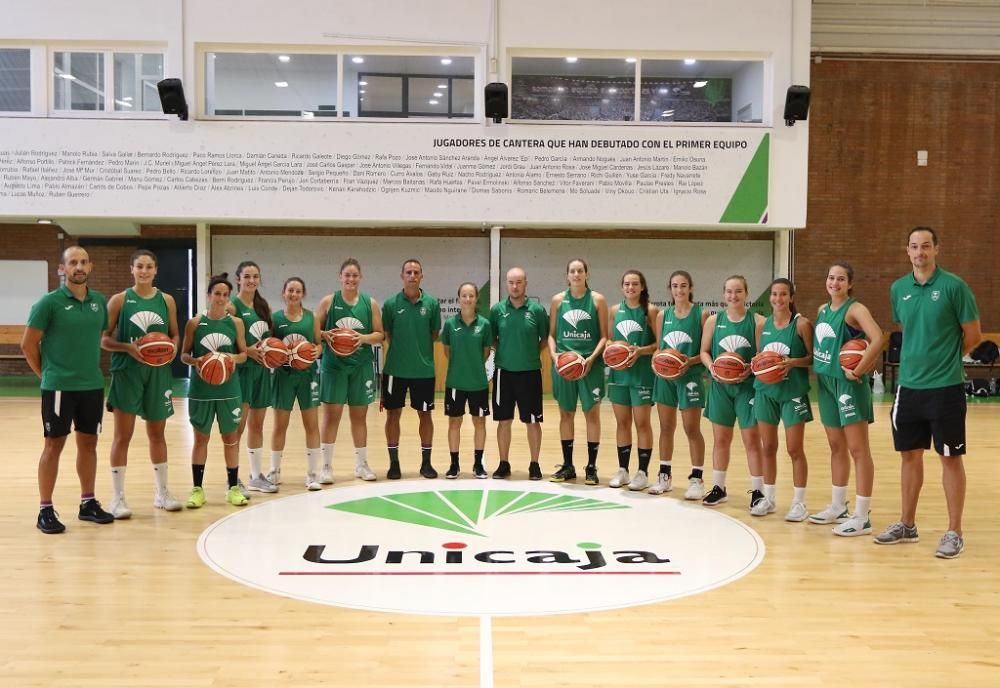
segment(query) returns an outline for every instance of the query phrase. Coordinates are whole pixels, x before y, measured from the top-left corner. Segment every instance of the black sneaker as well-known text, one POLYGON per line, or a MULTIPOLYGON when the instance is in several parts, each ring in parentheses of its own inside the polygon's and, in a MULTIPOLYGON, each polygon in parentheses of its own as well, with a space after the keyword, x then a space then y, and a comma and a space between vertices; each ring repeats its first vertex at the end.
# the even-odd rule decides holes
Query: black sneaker
POLYGON ((386 476, 388 480, 397 480, 401 479, 401 472, 400 467, 398 461, 394 461, 390 462, 390 466, 386 476))
POLYGON ((448 479, 457 479, 459 475, 460 471, 459 464, 455 463, 450 465, 445 477, 448 479))
POLYGON ((757 503, 765 498, 763 492, 759 490, 754 489, 748 492, 750 495, 750 509, 752 509, 757 503))
POLYGON ((529 463, 529 480, 538 481, 542 479, 542 473, 538 461, 533 461, 529 463))
POLYGON ((78 519, 84 521, 88 521, 99 524, 108 524, 115 520, 113 515, 103 510, 99 502, 96 498, 90 498, 81 504, 79 510, 78 519))
POLYGON ((475 463, 473 469, 473 473, 476 479, 486 479, 488 476, 488 474, 482 463, 475 463))
POLYGON ((590 485, 598 485, 599 483, 597 471, 596 466, 588 465, 585 469, 585 484, 590 485))
POLYGON ((65 525, 59 520, 58 515, 55 511, 53 505, 40 508, 37 519, 37 528, 46 534, 58 534, 65 531, 65 525))
POLYGON ((574 465, 564 465, 566 464, 560 466, 558 470, 550 477, 550 482, 563 482, 569 480, 574 480, 577 478, 574 465))
POLYGON ((430 462, 422 463, 420 470, 420 475, 427 479, 434 479, 438 477, 438 473, 433 467, 430 462))
POLYGON ((707 495, 702 500, 703 505, 708 506, 715 506, 726 502, 728 498, 726 489, 715 485, 707 495))
POLYGON ((492 476, 495 479, 505 479, 511 477, 511 467, 509 461, 500 461, 497 468, 494 472, 492 476))

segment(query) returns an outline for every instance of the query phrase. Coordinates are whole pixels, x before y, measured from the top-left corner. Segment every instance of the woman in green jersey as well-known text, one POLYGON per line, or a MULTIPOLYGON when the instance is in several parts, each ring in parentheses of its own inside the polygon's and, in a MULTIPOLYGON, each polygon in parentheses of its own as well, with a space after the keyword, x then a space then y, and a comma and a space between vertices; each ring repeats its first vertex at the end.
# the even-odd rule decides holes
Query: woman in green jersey
POLYGON ((124 485, 128 451, 137 416, 144 418, 155 481, 154 507, 170 511, 181 510, 182 504, 170 494, 167 484, 167 446, 164 434, 166 420, 173 414, 172 393, 173 377, 170 364, 155 367, 145 364, 139 355, 135 341, 152 331, 167 334, 177 347, 179 339, 175 300, 154 286, 157 269, 157 257, 149 250, 139 250, 130 257, 130 269, 134 282, 133 286, 111 297, 108 303, 108 328, 102 339, 102 348, 111 352, 111 383, 107 406, 114 411, 115 425, 110 458, 114 493, 110 509, 116 520, 129 518, 132 513, 125 499, 124 485))
POLYGON ((644 276, 639 270, 628 270, 622 275, 621 284, 624 300, 610 309, 609 333, 612 341, 623 341, 629 345, 630 353, 623 370, 609 370, 608 395, 612 403, 616 421, 616 435, 619 469, 608 484, 615 488, 627 485, 630 490, 637 491, 645 489, 648 484, 648 467, 652 452, 652 430, 650 422, 654 376, 651 365, 651 357, 656 348, 656 338, 651 327, 658 317, 659 309, 650 303, 648 287, 644 276), (629 467, 632 445, 632 424, 635 424, 639 470, 630 480, 629 467))
POLYGON ((853 298, 853 268, 847 263, 834 263, 827 272, 826 287, 830 300, 819 308, 815 324, 813 366, 816 373, 820 416, 831 450, 832 500, 822 511, 809 516, 809 521, 818 524, 838 524, 832 531, 841 536, 859 536, 871 533, 870 508, 874 474, 874 468, 869 439, 868 426, 874 419, 868 375, 875 367, 883 348, 883 332, 867 308, 853 298), (839 351, 848 339, 868 338, 869 347, 853 372, 840 366, 839 351), (853 458, 856 475, 856 502, 854 516, 850 515, 847 506, 847 486, 850 478, 851 458, 853 458))
MULTIPOLYGON (((232 375, 221 385, 209 385, 195 372, 191 378, 188 401, 189 419, 195 433, 191 459, 193 487, 187 503, 187 508, 200 508, 207 502, 203 488, 203 480, 211 429, 217 424, 221 434, 228 486, 226 501, 233 506, 244 506, 249 502, 239 488, 238 466, 239 456, 239 421, 242 414, 242 400, 238 376, 232 375)), ((215 353, 226 353, 237 366, 246 361, 244 323, 227 312, 232 286, 225 273, 210 279, 208 286, 209 303, 207 311, 190 319, 186 325, 181 356, 182 362, 197 369, 203 358, 215 353)))
POLYGON ((813 332, 811 323, 797 311, 794 301, 795 290, 791 280, 779 278, 771 282, 769 298, 773 313, 757 328, 757 340, 759 352, 776 352, 782 356, 781 364, 785 375, 784 381, 773 384, 764 384, 759 378, 754 381, 755 393, 754 408, 762 443, 764 484, 763 489, 764 499, 758 500, 750 510, 753 516, 763 516, 776 512, 776 486, 778 439, 778 422, 784 423, 786 448, 792 462, 794 492, 790 507, 784 518, 792 522, 803 522, 808 515, 805 503, 808 469, 804 446, 805 424, 813 419, 809 397, 808 367, 812 364, 813 332))
MULTIPOLYGON (((290 277, 283 283, 282 294, 285 308, 273 315, 273 333, 292 351, 303 342, 310 342, 315 346, 311 363, 304 369, 293 368, 289 363, 275 370, 272 397, 274 416, 271 444, 271 462, 267 480, 275 485, 281 484, 281 463, 291 413, 297 401, 305 432, 307 470, 304 483, 309 491, 321 490, 319 471, 321 456, 318 416, 319 398, 319 383, 316 359, 319 354, 314 315, 302 305, 307 292, 304 280, 299 277, 290 277)), ((333 483, 332 476, 323 476, 328 483, 333 483)), ((299 356, 306 358, 302 351, 299 356)))

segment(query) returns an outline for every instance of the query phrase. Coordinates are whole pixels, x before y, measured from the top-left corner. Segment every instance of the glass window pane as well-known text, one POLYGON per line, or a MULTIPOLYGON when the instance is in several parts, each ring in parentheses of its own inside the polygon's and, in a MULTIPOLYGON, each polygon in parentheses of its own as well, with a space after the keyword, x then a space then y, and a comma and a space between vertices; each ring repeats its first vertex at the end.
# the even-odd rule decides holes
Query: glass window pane
POLYGON ((53 79, 56 110, 71 111, 103 111, 105 106, 104 53, 72 52, 56 52, 53 79))
POLYGON ((26 49, 0 49, 0 112, 30 112, 31 106, 30 73, 30 51, 26 49))
POLYGON ((763 61, 643 60, 641 67, 641 120, 646 121, 679 122, 732 122, 761 120, 763 93, 763 61))
POLYGON ((453 88, 452 84, 467 80, 474 85, 475 61, 473 57, 377 55, 346 54, 343 61, 345 82, 344 95, 346 112, 354 112, 363 117, 442 117, 471 115, 473 98, 468 99, 468 113, 465 112, 465 88, 463 90, 461 110, 456 109, 453 93, 450 112, 448 89, 453 88))
POLYGON ((511 105, 513 119, 606 121, 629 121, 634 119, 634 103, 635 65, 622 58, 608 59, 544 58, 514 58, 512 66, 511 105))
POLYGON ((422 116, 447 116, 449 111, 449 101, 447 89, 439 89, 438 86, 440 82, 440 78, 415 77, 408 79, 408 110, 411 116, 415 115, 422 116))
POLYGON ((475 83, 473 79, 463 79, 452 79, 451 84, 451 110, 453 116, 463 116, 472 117, 475 112, 475 83))
POLYGON ((160 112, 160 106, 156 83, 163 79, 163 55, 155 53, 114 53, 115 111, 124 112, 160 112))
POLYGON ((208 53, 206 57, 206 112, 210 115, 228 115, 282 117, 337 117, 337 56, 285 53, 208 53))
POLYGON ((402 77, 367 75, 363 73, 359 79, 358 94, 358 110, 359 116, 397 116, 403 114, 403 81, 402 77))

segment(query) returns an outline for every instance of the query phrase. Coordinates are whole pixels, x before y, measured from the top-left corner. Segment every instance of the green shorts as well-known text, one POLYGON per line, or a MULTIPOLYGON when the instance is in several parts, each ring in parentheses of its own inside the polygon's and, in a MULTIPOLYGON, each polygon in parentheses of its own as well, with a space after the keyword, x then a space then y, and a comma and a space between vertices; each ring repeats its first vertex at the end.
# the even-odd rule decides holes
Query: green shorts
POLYGON ((233 397, 225 399, 208 399, 210 400, 189 399, 188 403, 190 424, 199 432, 203 434, 211 434, 212 426, 217 419, 220 434, 227 434, 238 430, 242 412, 242 397, 233 397))
POLYGON ((603 365, 595 364, 585 377, 575 381, 567 381, 558 374, 553 365, 552 372, 552 393, 559 406, 560 410, 570 412, 576 410, 578 400, 585 413, 601 402, 605 394, 605 381, 603 365))
POLYGON ((142 418, 148 421, 162 421, 173 415, 172 393, 173 377, 170 365, 156 367, 138 364, 113 373, 108 398, 108 407, 114 410, 119 410, 142 418))
POLYGON ((754 397, 755 393, 752 380, 747 380, 739 384, 723 384, 713 380, 709 393, 705 416, 713 423, 732 428, 738 422, 741 429, 749 429, 756 425, 756 416, 754 410, 754 397))
POLYGON ((612 404, 634 407, 641 406, 651 406, 653 403, 652 392, 652 387, 640 386, 632 386, 613 383, 609 383, 607 387, 607 395, 612 404))
POLYGON ((253 409, 267 408, 271 405, 273 390, 273 372, 259 364, 249 360, 244 364, 238 366, 237 370, 243 402, 253 409))
POLYGON ((690 408, 704 408, 705 388, 703 375, 700 374, 676 380, 668 380, 658 377, 654 380, 653 393, 653 399, 655 403, 673 407, 683 411, 690 408))
POLYGON ((320 401, 326 404, 346 405, 354 407, 370 405, 375 399, 377 389, 375 383, 374 367, 369 363, 364 363, 348 368, 334 369, 325 369, 321 370, 320 401))
POLYGON ((859 422, 874 423, 874 417, 871 393, 867 378, 857 382, 850 381, 845 378, 817 375, 818 399, 821 423, 826 427, 839 428, 859 422))
POLYGON ((318 373, 310 371, 291 371, 283 369, 275 369, 271 405, 276 410, 292 411, 296 402, 302 411, 318 407, 320 402, 318 373))
POLYGON ((777 426, 780 422, 787 428, 813 420, 810 401, 807 395, 782 401, 777 400, 758 391, 755 396, 754 407, 756 417, 759 422, 777 426))

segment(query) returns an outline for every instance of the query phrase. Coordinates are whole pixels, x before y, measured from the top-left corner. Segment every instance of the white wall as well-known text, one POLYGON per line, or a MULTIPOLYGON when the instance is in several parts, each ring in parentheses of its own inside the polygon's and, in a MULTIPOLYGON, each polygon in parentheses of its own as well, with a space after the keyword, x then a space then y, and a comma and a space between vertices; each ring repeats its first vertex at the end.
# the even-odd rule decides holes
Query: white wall
POLYGON ((761 120, 763 116, 761 97, 763 92, 764 70, 764 64, 760 62, 752 62, 741 68, 732 78, 732 113, 734 122, 740 121, 737 116, 739 111, 749 104, 751 113, 748 119, 761 120))

